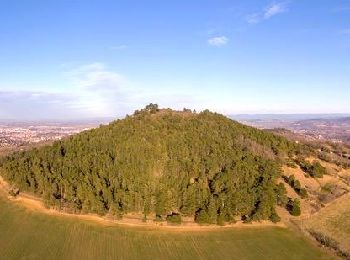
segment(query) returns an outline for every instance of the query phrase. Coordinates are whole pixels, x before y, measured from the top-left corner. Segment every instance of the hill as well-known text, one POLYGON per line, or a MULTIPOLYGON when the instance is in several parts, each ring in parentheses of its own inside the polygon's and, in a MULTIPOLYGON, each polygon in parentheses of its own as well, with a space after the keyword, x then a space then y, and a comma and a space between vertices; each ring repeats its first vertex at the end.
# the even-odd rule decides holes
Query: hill
POLYGON ((45 200, 46 206, 75 213, 84 213, 89 212, 119 218, 130 212, 142 212, 145 219, 151 217, 172 222, 179 223, 184 216, 193 218, 200 223, 220 223, 231 222, 238 218, 248 221, 269 219, 275 221, 279 220, 274 207, 277 202, 276 180, 281 176, 281 162, 296 153, 299 148, 296 144, 282 137, 244 125, 218 114, 206 111, 196 114, 187 109, 181 112, 168 109, 160 110, 157 105, 151 104, 124 119, 75 135, 51 145, 9 155, 0 161, 0 174, 9 182, 21 191, 31 192, 45 200))

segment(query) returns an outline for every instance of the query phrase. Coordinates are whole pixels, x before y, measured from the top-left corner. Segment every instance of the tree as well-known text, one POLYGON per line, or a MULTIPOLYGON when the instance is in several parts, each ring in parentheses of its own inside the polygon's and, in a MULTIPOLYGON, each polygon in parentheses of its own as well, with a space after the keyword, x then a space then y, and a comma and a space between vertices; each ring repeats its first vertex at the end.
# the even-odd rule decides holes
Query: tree
POLYGON ((287 205, 288 201, 287 192, 285 187, 283 183, 280 183, 276 186, 275 191, 277 200, 277 204, 280 206, 285 207, 287 205))
POLYGON ((301 185, 299 180, 295 180, 293 183, 293 186, 291 186, 295 189, 293 190, 296 190, 298 193, 301 188, 301 185))
POLYGON ((172 212, 174 213, 172 213, 168 215, 167 215, 166 219, 168 223, 173 224, 181 224, 182 221, 181 216, 180 214, 176 213, 172 212))
POLYGON ((195 215, 195 222, 196 222, 200 224, 209 224, 210 222, 210 218, 206 210, 202 209, 201 209, 197 211, 195 215))
POLYGON ((273 223, 277 223, 281 221, 281 218, 280 218, 275 210, 273 210, 273 211, 269 218, 273 223))
POLYGON ((299 191, 299 194, 301 198, 307 198, 308 196, 307 190, 305 188, 301 188, 299 191))
POLYGON ((208 222, 212 224, 216 223, 217 221, 218 214, 217 211, 216 203, 213 197, 214 196, 210 196, 207 212, 208 212, 208 222))
POLYGON ((295 176, 294 175, 290 175, 288 179, 288 183, 292 188, 294 186, 295 176))
POLYGON ((288 205, 288 211, 289 211, 291 215, 296 216, 300 216, 301 212, 300 206, 300 202, 297 198, 293 200, 290 199, 288 205))
POLYGON ((311 177, 316 178, 322 178, 324 174, 327 174, 326 168, 321 165, 318 161, 314 161, 312 164, 304 160, 299 160, 298 162, 302 170, 310 175, 311 177))
POLYGON ((145 110, 151 113, 152 114, 154 114, 159 111, 158 104, 149 103, 151 104, 147 105, 146 104, 145 110))
POLYGON ((311 176, 315 178, 322 178, 324 174, 328 173, 326 172, 326 168, 321 165, 318 161, 316 161, 312 164, 312 168, 310 172, 311 176))

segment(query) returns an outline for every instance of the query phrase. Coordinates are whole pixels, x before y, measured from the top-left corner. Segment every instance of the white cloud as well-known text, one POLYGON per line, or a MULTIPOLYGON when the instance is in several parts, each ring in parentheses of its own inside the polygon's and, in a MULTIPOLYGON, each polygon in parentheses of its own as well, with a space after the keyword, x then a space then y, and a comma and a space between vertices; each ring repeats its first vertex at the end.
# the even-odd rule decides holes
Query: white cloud
POLYGON ((100 63, 91 63, 93 64, 84 65, 70 71, 70 72, 66 73, 74 84, 77 87, 84 90, 101 91, 117 92, 122 86, 126 84, 126 79, 121 75, 115 72, 108 70, 104 64, 100 63))
POLYGON ((256 14, 251 14, 246 17, 246 21, 251 24, 259 23, 261 20, 261 16, 259 14, 255 13, 256 14))
POLYGON ((288 11, 287 4, 285 3, 276 3, 272 4, 266 8, 265 9, 263 16, 266 19, 268 19, 278 14, 284 13, 288 11))
POLYGON ((251 14, 246 17, 246 21, 251 24, 253 24, 258 23, 271 18, 276 15, 284 13, 288 11, 288 3, 286 2, 281 2, 279 3, 273 3, 264 8, 261 12, 259 12, 251 14))
POLYGON ((20 120, 43 119, 75 119, 123 116, 151 102, 157 103, 161 106, 182 109, 182 107, 193 107, 201 93, 189 94, 184 95, 185 90, 178 88, 161 86, 156 92, 147 85, 136 86, 132 84, 122 75, 109 68, 104 63, 91 63, 71 69, 65 68, 67 70, 63 74, 66 82, 58 91, 38 90, 32 89, 28 91, 12 88, 5 90, 0 88, 0 119, 10 119, 12 118, 20 120))
POLYGON ((125 77, 118 73, 111 70, 105 65, 102 63, 93 63, 84 65, 65 73, 71 85, 72 90, 76 93, 77 98, 75 103, 71 106, 77 109, 86 108, 88 112, 96 116, 112 116, 118 114, 127 110, 128 104, 133 97, 134 93, 125 77))
POLYGON ((130 104, 135 95, 134 91, 129 86, 129 84, 125 77, 111 70, 102 63, 92 63, 71 69, 63 73, 66 83, 61 87, 59 91, 51 91, 34 89, 27 91, 20 89, 0 90, 0 104, 2 104, 2 108, 0 112, 0 118, 17 118, 21 119, 30 118, 42 119, 49 118, 58 118, 62 119, 69 118, 98 117, 121 115, 130 110, 130 104))
POLYGON ((76 97, 70 93, 52 93, 40 91, 28 91, 18 90, 12 91, 6 90, 4 91, 0 91, 0 102, 2 105, 0 112, 0 119, 51 119, 55 118, 66 119, 71 119, 83 116, 85 112, 79 109, 71 110, 67 114, 67 108, 71 108, 71 104, 75 102, 76 97))
POLYGON ((226 45, 228 42, 229 41, 227 37, 223 36, 218 36, 220 37, 213 37, 209 39, 208 40, 208 44, 214 46, 218 47, 226 45))

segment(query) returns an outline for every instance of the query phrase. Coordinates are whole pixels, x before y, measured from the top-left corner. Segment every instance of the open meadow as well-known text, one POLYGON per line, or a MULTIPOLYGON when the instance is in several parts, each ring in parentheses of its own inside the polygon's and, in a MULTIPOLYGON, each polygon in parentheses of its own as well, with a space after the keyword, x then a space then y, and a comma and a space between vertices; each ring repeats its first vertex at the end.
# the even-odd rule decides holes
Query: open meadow
POLYGON ((0 196, 0 259, 328 259, 332 258, 315 246, 286 228, 275 227, 247 228, 231 228, 208 231, 184 231, 180 229, 171 230, 154 227, 127 227, 112 225, 103 225, 89 221, 78 220, 60 216, 50 216, 23 207, 8 201, 0 196))
POLYGON ((350 253, 350 241, 349 237, 350 231, 350 194, 347 194, 321 210, 310 218, 303 221, 303 226, 305 229, 312 230, 316 231, 323 235, 327 236, 333 239, 339 243, 339 248, 349 253, 350 253))

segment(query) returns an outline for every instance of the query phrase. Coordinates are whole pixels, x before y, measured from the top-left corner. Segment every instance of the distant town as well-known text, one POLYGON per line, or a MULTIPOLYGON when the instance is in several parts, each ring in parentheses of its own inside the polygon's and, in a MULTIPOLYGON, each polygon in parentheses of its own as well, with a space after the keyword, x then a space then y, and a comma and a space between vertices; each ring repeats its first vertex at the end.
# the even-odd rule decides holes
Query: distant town
POLYGON ((236 116, 231 116, 231 118, 247 125, 253 126, 260 129, 283 129, 290 130, 293 134, 297 134, 310 141, 320 140, 321 141, 330 141, 334 143, 341 143, 350 144, 350 116, 346 115, 238 115, 236 116))
POLYGON ((59 140, 63 138, 98 126, 100 123, 93 121, 95 122, 59 123, 35 122, 28 122, 20 123, 22 122, 8 123, 0 123, 0 148, 7 148, 23 146, 30 144, 40 143, 48 141, 59 140))
MULTIPOLYGON (((312 119, 311 116, 304 118, 296 116, 276 115, 238 115, 229 117, 242 123, 262 129, 284 129, 289 130, 292 134, 297 135, 304 139, 312 141, 314 140, 329 141, 336 143, 341 143, 350 144, 350 117, 346 116, 341 117, 325 117, 320 115, 320 118, 312 119)), ((103 120, 94 120, 83 122, 0 122, 0 148, 8 148, 24 146, 43 142, 58 140, 77 133, 97 127, 101 124, 105 124, 109 121, 105 119, 103 120)))

